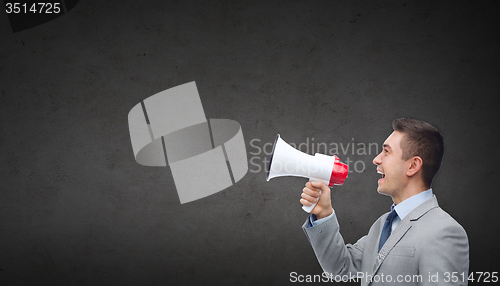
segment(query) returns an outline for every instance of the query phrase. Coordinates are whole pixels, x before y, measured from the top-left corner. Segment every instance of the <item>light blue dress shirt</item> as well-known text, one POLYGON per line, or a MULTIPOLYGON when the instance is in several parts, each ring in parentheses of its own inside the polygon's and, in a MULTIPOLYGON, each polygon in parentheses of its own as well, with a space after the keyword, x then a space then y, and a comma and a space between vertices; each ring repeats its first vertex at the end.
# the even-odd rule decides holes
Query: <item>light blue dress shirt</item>
MULTIPOLYGON (((397 215, 394 219, 392 223, 392 232, 396 228, 400 221, 414 209, 421 204, 434 196, 431 188, 407 199, 396 205, 393 204, 391 207, 391 212, 393 208, 396 210, 397 215)), ((311 214, 309 217, 309 223, 308 227, 310 227, 318 225, 332 217, 335 213, 335 210, 331 215, 321 219, 317 220, 315 215, 311 214)))

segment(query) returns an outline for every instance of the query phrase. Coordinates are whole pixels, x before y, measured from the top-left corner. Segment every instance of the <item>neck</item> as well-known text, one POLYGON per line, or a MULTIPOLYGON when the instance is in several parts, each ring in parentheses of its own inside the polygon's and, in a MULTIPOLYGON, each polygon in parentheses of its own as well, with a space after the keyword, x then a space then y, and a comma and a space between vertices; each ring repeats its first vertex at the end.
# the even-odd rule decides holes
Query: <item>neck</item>
POLYGON ((428 187, 427 187, 422 184, 409 184, 399 192, 396 194, 392 196, 393 201, 395 205, 396 205, 405 200, 411 197, 429 189, 428 187))

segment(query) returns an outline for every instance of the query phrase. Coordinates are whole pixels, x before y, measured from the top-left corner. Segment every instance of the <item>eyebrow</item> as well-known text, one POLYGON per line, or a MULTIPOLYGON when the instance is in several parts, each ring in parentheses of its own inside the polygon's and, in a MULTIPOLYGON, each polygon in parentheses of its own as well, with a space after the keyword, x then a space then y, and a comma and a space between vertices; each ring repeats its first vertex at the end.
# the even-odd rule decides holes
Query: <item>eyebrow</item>
POLYGON ((393 149, 389 146, 391 145, 385 144, 383 144, 383 147, 388 149, 391 150, 393 149))

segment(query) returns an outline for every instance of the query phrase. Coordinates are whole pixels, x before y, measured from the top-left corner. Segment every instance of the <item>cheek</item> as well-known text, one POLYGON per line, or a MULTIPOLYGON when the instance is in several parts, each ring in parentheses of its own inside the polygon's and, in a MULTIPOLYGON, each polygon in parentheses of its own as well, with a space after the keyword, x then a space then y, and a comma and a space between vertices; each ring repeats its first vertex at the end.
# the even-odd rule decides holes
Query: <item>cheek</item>
POLYGON ((396 162, 388 162, 390 167, 390 168, 383 170, 386 172, 386 176, 392 177, 390 178, 392 179, 399 178, 403 174, 405 170, 403 165, 396 162))
POLYGON ((400 163, 399 165, 395 165, 393 169, 393 172, 394 178, 402 178, 404 176, 405 170, 404 165, 403 167, 400 163))

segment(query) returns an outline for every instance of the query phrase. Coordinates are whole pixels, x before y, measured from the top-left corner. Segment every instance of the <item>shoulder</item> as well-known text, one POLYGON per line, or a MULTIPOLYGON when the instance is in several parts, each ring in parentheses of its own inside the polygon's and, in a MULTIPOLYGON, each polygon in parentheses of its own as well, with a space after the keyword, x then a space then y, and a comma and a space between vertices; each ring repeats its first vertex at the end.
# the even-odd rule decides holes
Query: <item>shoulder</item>
POLYGON ((467 234, 464 228, 449 214, 438 206, 430 210, 416 221, 415 220, 415 225, 422 229, 426 232, 428 237, 435 237, 437 236, 442 238, 445 237, 458 237, 467 238, 467 234))

